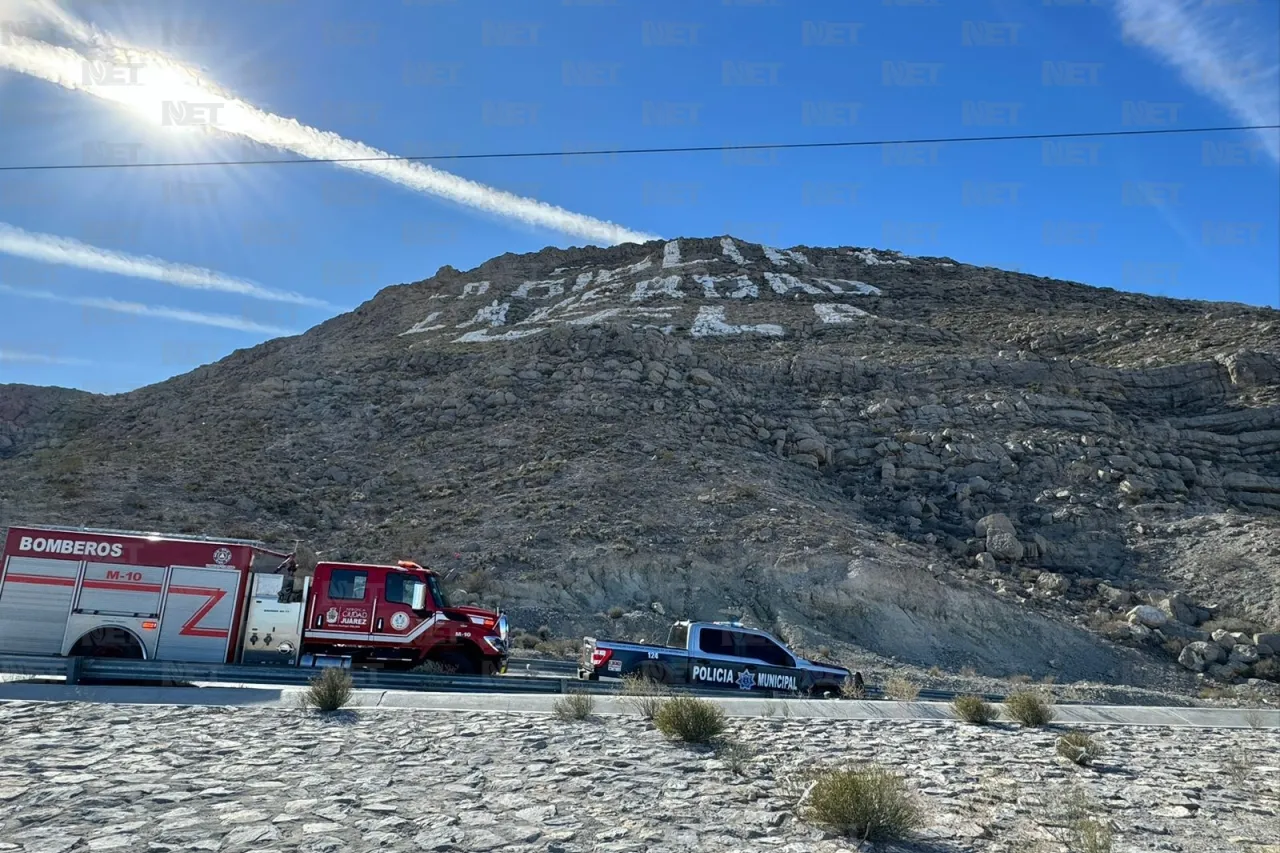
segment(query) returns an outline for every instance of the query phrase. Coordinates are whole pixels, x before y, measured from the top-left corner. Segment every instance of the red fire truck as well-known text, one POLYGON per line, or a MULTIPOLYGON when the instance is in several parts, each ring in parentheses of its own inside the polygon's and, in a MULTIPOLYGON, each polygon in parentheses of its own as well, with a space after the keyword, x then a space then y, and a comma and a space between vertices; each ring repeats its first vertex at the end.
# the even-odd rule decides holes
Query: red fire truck
POLYGON ((98 529, 26 526, 9 528, 0 562, 0 653, 77 656, 104 656, 176 661, 314 666, 323 664, 408 669, 430 661, 459 674, 505 673, 509 653, 508 620, 503 614, 477 608, 450 606, 436 572, 405 560, 392 565, 319 562, 311 576, 298 577, 295 555, 247 540, 98 529))

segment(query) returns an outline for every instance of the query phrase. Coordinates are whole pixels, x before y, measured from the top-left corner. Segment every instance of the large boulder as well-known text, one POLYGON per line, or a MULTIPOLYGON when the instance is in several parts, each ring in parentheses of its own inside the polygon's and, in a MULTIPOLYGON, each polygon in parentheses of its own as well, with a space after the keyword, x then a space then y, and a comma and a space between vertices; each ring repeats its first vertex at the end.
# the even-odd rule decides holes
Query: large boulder
POLYGON ((1219 681, 1226 682, 1232 682, 1250 668, 1246 665, 1237 663, 1229 662, 1221 664, 1212 664, 1207 667, 1207 674, 1211 677, 1219 681))
POLYGON ((1132 603, 1133 597, 1132 593, 1127 590, 1119 589, 1108 584, 1104 583, 1098 585, 1097 590, 1110 607, 1114 609, 1122 609, 1129 606, 1132 603))
POLYGON ((995 513, 983 517, 976 522, 975 531, 978 537, 989 537, 992 532, 1002 532, 1016 537, 1016 530, 1012 522, 1005 513, 995 513))
POLYGON ((980 537, 985 537, 987 551, 997 559, 1013 562, 1021 560, 1025 552, 1023 544, 1018 541, 1014 524, 1005 513, 995 513, 983 517, 975 524, 975 532, 980 537))
POLYGON ((1183 623, 1192 625, 1197 624, 1196 614, 1188 600, 1179 593, 1162 600, 1159 604, 1159 608, 1165 612, 1169 617, 1183 623))
POLYGON ((987 551, 996 558, 1011 562, 1015 562, 1023 558, 1025 550, 1023 544, 1012 534, 999 530, 988 533, 986 544, 987 551))
POLYGON ((1160 609, 1150 605, 1140 605, 1130 610, 1126 615, 1128 620, 1132 624, 1138 624, 1154 628, 1158 628, 1168 623, 1168 616, 1160 609))
POLYGON ((1035 585, 1038 590, 1045 593, 1055 595, 1065 594, 1071 585, 1070 579, 1060 574, 1049 572, 1042 572, 1038 577, 1035 585))
POLYGON ((1186 668, 1195 672, 1203 672, 1211 665, 1219 663, 1224 658, 1224 652, 1216 643, 1197 641, 1189 644, 1184 648, 1178 658, 1178 662, 1186 668))
POLYGON ((1233 647, 1230 652, 1229 660, 1235 662, 1250 666, 1256 664, 1260 659, 1257 651, 1257 647, 1250 645, 1240 644, 1233 647))

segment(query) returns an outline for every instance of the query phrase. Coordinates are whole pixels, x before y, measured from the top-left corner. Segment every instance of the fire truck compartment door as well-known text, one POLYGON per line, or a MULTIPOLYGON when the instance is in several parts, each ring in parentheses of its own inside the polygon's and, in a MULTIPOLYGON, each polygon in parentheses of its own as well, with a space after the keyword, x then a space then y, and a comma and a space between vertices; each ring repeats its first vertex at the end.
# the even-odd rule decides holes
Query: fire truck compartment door
POLYGON ((96 612, 102 614, 158 617, 166 567, 160 567, 87 562, 81 591, 74 610, 78 613, 96 612))
POLYGON ((18 557, 11 557, 8 561, 0 588, 0 650, 6 653, 52 655, 60 654, 81 561, 18 557))
POLYGON ((240 586, 240 572, 235 569, 223 569, 176 566, 172 568, 161 621, 159 643, 156 654, 157 659, 201 662, 222 662, 226 660, 240 586))

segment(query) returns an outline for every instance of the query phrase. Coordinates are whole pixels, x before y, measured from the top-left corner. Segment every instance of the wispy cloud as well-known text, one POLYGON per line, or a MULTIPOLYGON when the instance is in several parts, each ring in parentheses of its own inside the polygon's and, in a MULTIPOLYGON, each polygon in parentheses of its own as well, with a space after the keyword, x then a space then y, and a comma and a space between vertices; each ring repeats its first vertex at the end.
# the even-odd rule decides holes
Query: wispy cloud
MULTIPOLYGON (((1280 123, 1280 66, 1273 19, 1250 20, 1250 14, 1257 14, 1247 3, 1215 4, 1197 0, 1116 0, 1115 9, 1127 41, 1139 44, 1178 70, 1186 83, 1230 111, 1242 122, 1255 125, 1280 123)), ((1280 130, 1256 131, 1272 159, 1280 164, 1280 130)))
POLYGON ((55 366, 92 366, 96 363, 89 360, 56 356, 47 354, 11 349, 0 347, 0 363, 16 363, 55 366))
MULTIPOLYGON (((139 117, 159 127, 166 109, 175 110, 174 105, 194 105, 206 111, 210 120, 199 129, 233 135, 312 159, 391 157, 389 153, 257 108, 211 82, 202 70, 101 32, 49 2, 36 3, 45 19, 87 50, 91 55, 16 34, 0 44, 0 66, 86 93, 132 110, 139 117), (85 73, 95 63, 120 62, 122 52, 127 54, 132 85, 113 85, 94 82, 94 75, 85 73)), ((342 167, 380 177, 416 191, 427 193, 491 214, 610 245, 660 239, 652 235, 477 183, 420 162, 397 160, 369 160, 338 163, 342 167)))
POLYGON ((48 291, 32 290, 0 284, 0 294, 8 294, 24 298, 40 300, 144 317, 223 328, 232 330, 273 335, 296 335, 296 331, 257 322, 245 317, 199 312, 162 306, 155 306, 100 297, 76 297, 60 295, 48 291))
POLYGON ((52 264, 66 265, 94 271, 153 280, 184 288, 230 293, 262 300, 325 308, 334 307, 324 301, 299 294, 267 288, 251 281, 195 266, 173 263, 149 256, 137 256, 93 246, 70 238, 32 232, 0 222, 0 253, 52 264))

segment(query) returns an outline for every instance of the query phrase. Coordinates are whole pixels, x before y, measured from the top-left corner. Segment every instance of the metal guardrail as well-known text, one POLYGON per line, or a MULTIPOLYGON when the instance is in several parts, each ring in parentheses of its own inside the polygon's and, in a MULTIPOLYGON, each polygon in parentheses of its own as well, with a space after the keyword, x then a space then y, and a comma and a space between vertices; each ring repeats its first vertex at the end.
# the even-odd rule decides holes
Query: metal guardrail
MULTIPOLYGON (((0 673, 32 677, 61 677, 69 684, 97 681, 141 682, 163 686, 195 682, 305 686, 322 670, 316 668, 157 661, 129 659, 0 655, 0 673)), ((434 692, 476 692, 526 694, 558 694, 581 692, 599 695, 618 694, 620 683, 612 680, 590 681, 578 679, 576 662, 512 658, 509 667, 527 664, 544 672, 552 671, 548 664, 565 673, 565 677, 508 675, 502 676, 444 675, 360 669, 347 670, 355 688, 434 692)), ((743 696, 735 691, 672 686, 671 692, 710 697, 743 696)), ((918 698, 924 701, 948 701, 960 694, 950 691, 921 689, 918 698)), ((796 698, 785 691, 751 691, 751 697, 796 698)), ((865 686, 865 699, 886 699, 882 690, 869 685, 865 686)), ((988 702, 1003 702, 1006 696, 990 694, 982 696, 988 702)))
MULTIPOLYGON (((307 667, 263 666, 80 657, 56 657, 21 655, 0 655, 0 672, 25 676, 50 676, 63 678, 68 684, 91 682, 125 682, 175 686, 195 682, 305 686, 322 670, 307 667)), ((348 670, 355 688, 437 692, 478 692, 524 694, 560 694, 578 692, 605 695, 618 693, 620 685, 616 680, 587 681, 576 678, 576 664, 569 663, 575 677, 439 675, 405 672, 353 669, 348 670)), ((671 692, 713 697, 731 695, 730 691, 672 686, 671 692)), ((755 697, 788 698, 789 694, 776 691, 752 691, 755 697)))
POLYGON ((556 660, 550 659, 513 657, 509 659, 508 671, 517 671, 526 669, 536 672, 546 672, 560 674, 570 674, 576 676, 578 669, 577 661, 556 660))

